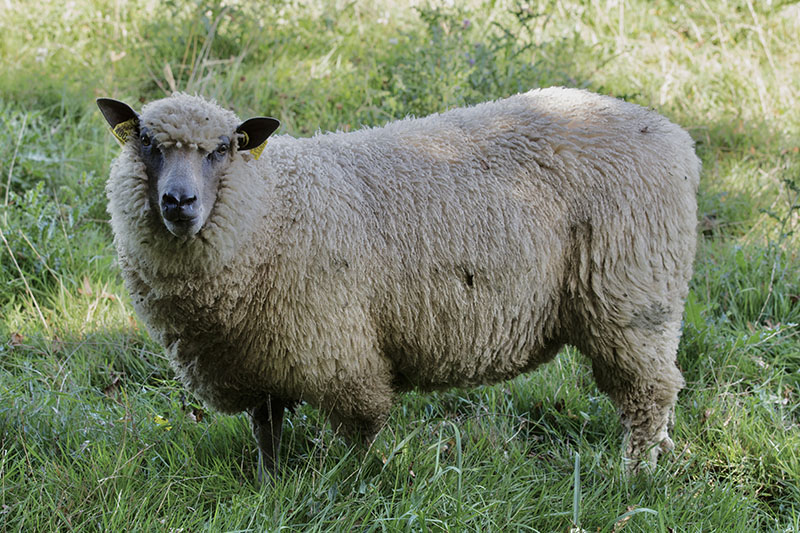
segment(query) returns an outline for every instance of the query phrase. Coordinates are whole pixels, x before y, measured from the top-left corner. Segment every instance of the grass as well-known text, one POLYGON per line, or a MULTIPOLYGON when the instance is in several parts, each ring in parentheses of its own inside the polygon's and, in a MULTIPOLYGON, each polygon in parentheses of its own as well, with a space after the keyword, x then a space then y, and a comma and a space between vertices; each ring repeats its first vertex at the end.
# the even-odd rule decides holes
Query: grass
POLYGON ((543 0, 454 3, 305 1, 285 4, 203 0, 151 0, 136 5, 116 0, 40 1, 35 11, 19 0, 8 0, 0 14, 0 391, 0 530, 287 531, 800 531, 800 163, 800 4, 790 1, 714 0, 658 1, 543 0), (421 115, 553 84, 584 87, 655 108, 691 132, 704 165, 699 201, 699 249, 678 359, 688 383, 677 405, 676 448, 651 475, 625 478, 620 465, 621 429, 612 405, 596 388, 583 358, 569 348, 540 371, 491 387, 404 396, 375 443, 366 453, 348 448, 313 409, 303 406, 286 421, 280 482, 264 490, 253 484, 256 452, 245 417, 208 413, 175 380, 161 351, 136 320, 115 266, 102 186, 116 148, 93 104, 95 96, 113 96, 137 105, 178 88, 216 98, 242 115, 270 114, 283 120, 282 132, 295 135, 380 124, 408 114, 421 115))

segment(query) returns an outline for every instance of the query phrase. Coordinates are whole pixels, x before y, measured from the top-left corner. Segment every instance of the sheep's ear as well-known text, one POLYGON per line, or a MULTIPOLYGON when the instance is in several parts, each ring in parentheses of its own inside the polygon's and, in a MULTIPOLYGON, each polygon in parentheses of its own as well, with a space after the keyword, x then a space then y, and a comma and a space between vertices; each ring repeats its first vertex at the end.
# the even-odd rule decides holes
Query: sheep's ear
POLYGON ((235 132, 241 136, 238 146, 238 150, 249 150, 257 160, 266 145, 267 139, 280 125, 280 121, 270 117, 255 117, 247 120, 238 126, 235 132))
POLYGON ((124 145, 129 138, 138 131, 139 118, 137 114, 133 109, 123 102, 108 98, 98 98, 96 102, 104 117, 110 126, 112 133, 121 145, 124 145))

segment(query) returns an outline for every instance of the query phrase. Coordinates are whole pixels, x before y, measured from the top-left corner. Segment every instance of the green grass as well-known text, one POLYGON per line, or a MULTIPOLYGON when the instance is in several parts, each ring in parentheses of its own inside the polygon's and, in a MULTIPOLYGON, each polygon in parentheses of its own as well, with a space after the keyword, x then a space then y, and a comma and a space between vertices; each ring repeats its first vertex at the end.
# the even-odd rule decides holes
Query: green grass
POLYGON ((715 0, 657 1, 552 0, 431 4, 318 0, 286 4, 188 0, 37 2, 8 1, 0 12, 0 393, 0 530, 271 531, 643 531, 800 531, 800 54, 800 4, 790 1, 715 0), (621 429, 611 402, 597 390, 582 356, 568 349, 542 370, 497 386, 404 396, 373 446, 365 452, 349 448, 311 407, 302 406, 286 421, 279 483, 263 490, 253 483, 257 453, 245 417, 208 413, 176 381, 163 354, 136 319, 116 269, 103 189, 109 163, 118 150, 94 105, 95 96, 119 97, 136 106, 176 89, 212 96, 242 115, 269 114, 282 119, 282 132, 295 135, 380 124, 410 114, 421 115, 548 85, 580 86, 653 107, 683 126, 694 136, 704 169, 699 197, 699 249, 678 359, 688 383, 677 404, 676 447, 651 474, 626 479, 620 466, 621 429))

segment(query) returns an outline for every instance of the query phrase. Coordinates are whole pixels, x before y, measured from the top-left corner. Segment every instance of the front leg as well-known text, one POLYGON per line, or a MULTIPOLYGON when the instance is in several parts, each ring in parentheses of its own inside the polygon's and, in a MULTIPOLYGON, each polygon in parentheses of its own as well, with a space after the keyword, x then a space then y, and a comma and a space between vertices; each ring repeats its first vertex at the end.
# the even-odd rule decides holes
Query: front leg
POLYGON ((292 403, 270 395, 266 402, 248 412, 251 418, 253 433, 258 446, 259 454, 257 477, 259 483, 264 483, 267 475, 274 476, 281 440, 282 424, 285 408, 289 407, 292 403))

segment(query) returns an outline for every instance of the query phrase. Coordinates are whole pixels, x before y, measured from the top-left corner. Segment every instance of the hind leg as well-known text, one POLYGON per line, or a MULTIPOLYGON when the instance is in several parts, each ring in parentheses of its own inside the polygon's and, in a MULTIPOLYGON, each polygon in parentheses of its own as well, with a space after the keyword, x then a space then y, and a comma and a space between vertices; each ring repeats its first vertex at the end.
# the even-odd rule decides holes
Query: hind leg
POLYGON ((594 376, 600 389, 609 395, 619 410, 622 424, 625 432, 625 459, 628 470, 635 473, 642 465, 654 466, 661 452, 671 450, 674 446, 668 432, 672 425, 677 394, 684 385, 684 380, 676 364, 676 355, 678 340, 678 324, 673 324, 659 331, 636 327, 627 327, 607 343, 595 343, 590 352, 594 376))

